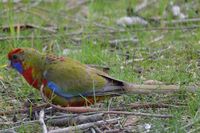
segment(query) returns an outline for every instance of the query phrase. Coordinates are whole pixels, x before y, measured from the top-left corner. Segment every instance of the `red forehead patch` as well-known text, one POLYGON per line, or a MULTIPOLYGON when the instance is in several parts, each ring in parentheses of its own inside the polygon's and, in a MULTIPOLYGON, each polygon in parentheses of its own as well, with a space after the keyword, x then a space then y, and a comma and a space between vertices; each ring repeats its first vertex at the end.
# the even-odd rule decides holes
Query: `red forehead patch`
POLYGON ((8 53, 8 59, 11 59, 13 54, 19 53, 23 51, 23 50, 19 48, 16 48, 8 53))

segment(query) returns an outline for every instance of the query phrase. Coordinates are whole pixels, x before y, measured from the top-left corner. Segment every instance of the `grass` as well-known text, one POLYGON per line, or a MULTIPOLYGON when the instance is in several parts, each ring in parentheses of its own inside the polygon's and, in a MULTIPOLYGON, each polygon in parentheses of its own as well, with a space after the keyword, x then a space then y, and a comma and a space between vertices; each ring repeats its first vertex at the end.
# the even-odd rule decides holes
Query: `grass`
MULTIPOLYGON (((199 61, 200 55, 199 51, 200 47, 199 43, 200 29, 186 30, 162 30, 154 31, 150 30, 136 31, 144 27, 139 26, 127 27, 125 28, 127 32, 118 32, 111 34, 109 32, 109 27, 117 29, 122 28, 116 25, 115 21, 119 18, 126 15, 126 8, 130 6, 134 8, 140 1, 128 1, 124 0, 116 1, 98 0, 87 3, 88 10, 89 14, 87 19, 83 18, 79 7, 69 11, 64 0, 54 2, 42 2, 32 8, 28 8, 33 3, 24 0, 21 4, 14 4, 10 2, 7 4, 0 4, 0 21, 0 25, 10 25, 10 32, 0 32, 0 36, 17 37, 14 39, 9 39, 0 41, 0 75, 8 88, 0 88, 0 99, 1 111, 8 110, 12 108, 16 109, 22 106, 21 104, 28 99, 39 99, 38 92, 31 87, 13 70, 7 70, 2 68, 7 62, 6 54, 14 47, 32 47, 41 51, 46 46, 48 50, 58 55, 63 55, 63 49, 69 49, 68 56, 87 64, 108 65, 111 69, 109 73, 112 76, 125 81, 141 83, 147 80, 157 80, 169 84, 177 84, 184 88, 190 85, 199 85, 199 61), (56 34, 46 32, 40 29, 19 30, 15 31, 12 25, 17 23, 29 23, 42 26, 49 25, 55 25, 61 28, 56 34), (134 36, 138 37, 139 43, 121 43, 115 48, 109 46, 109 41, 116 39, 129 38, 134 36), (130 55, 129 59, 145 58, 143 61, 134 61, 127 65, 122 62, 126 62, 126 52, 130 55), (21 5, 29 9, 17 12, 12 9, 21 5), (33 36, 33 39, 18 39, 19 36, 33 36), (39 36, 50 35, 51 37, 46 39, 34 38, 39 36), (68 35, 70 33, 82 31, 85 34, 73 35, 68 35), (99 27, 95 25, 97 23, 104 25, 106 28, 99 27), (163 36, 163 39, 153 42, 154 39, 163 36), (65 25, 67 30, 61 29, 65 25), (18 103, 13 102, 14 98, 18 103), (10 9, 4 13, 1 12, 10 9), (77 22, 76 18, 80 19, 77 22), (158 54, 152 54, 156 52, 158 54), (164 50, 163 52, 158 52, 164 50)), ((194 121, 198 115, 200 92, 193 94, 184 92, 182 93, 169 95, 158 95, 154 94, 147 96, 139 95, 125 96, 124 99, 112 104, 117 105, 118 102, 125 104, 137 102, 149 102, 168 101, 172 104, 178 102, 187 104, 186 108, 171 108, 163 110, 154 110, 149 109, 148 112, 157 112, 173 114, 176 117, 166 120, 152 118, 154 119, 141 118, 140 123, 150 123, 152 126, 151 132, 186 132, 186 130, 180 129, 190 121, 194 121)), ((161 20, 169 20, 174 19, 169 9, 169 2, 165 1, 159 1, 140 12, 140 15, 146 18, 157 17, 161 17, 161 20), (165 11, 169 12, 166 16, 163 15, 165 11)), ((184 7, 186 3, 190 7, 194 4, 194 8, 189 8, 185 10, 189 18, 199 17, 196 11, 200 5, 197 1, 185 3, 179 0, 173 2, 184 7)), ((168 25, 175 27, 181 27, 197 25, 199 23, 190 23, 186 24, 168 25)), ((148 28, 159 27, 165 27, 158 24, 148 25, 148 28)), ((196 123, 193 128, 199 127, 199 123, 196 123)), ((22 128, 20 132, 24 132, 22 128)))

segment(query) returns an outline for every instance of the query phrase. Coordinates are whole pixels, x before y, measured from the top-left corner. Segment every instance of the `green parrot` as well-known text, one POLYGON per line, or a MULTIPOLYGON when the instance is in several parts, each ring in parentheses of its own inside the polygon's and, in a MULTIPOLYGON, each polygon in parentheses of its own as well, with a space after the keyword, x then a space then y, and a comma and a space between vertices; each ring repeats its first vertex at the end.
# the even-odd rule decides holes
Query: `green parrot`
POLYGON ((82 106, 89 105, 104 99, 108 97, 117 96, 124 94, 124 93, 129 94, 146 94, 154 92, 159 93, 166 93, 179 91, 179 86, 171 85, 159 85, 161 84, 153 85, 141 85, 130 83, 124 81, 118 80, 99 70, 86 65, 68 57, 59 57, 54 55, 48 54, 44 54, 34 49, 30 48, 15 48, 8 53, 8 58, 10 62, 11 67, 17 70, 25 79, 30 85, 39 90, 42 90, 39 88, 43 87, 43 94, 54 104, 62 106, 82 106))

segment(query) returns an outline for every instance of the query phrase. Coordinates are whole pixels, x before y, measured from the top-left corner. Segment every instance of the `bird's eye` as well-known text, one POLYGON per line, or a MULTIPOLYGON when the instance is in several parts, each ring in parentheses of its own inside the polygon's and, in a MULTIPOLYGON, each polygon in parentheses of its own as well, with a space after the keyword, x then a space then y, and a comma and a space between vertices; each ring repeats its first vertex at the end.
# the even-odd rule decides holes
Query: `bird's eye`
POLYGON ((12 57, 15 61, 17 59, 17 55, 13 55, 12 57))

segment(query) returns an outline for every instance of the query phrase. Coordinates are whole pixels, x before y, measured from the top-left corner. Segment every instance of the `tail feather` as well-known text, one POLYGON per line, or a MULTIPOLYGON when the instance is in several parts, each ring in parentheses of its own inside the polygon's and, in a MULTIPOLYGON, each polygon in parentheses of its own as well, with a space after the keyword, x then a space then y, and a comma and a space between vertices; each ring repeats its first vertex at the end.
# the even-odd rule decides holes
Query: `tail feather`
MULTIPOLYGON (((118 96, 124 94, 143 94, 160 93, 173 93, 179 91, 180 91, 180 87, 175 85, 145 85, 137 84, 125 83, 125 81, 123 86, 107 86, 102 89, 95 92, 96 97, 97 96, 118 96)), ((92 95, 91 93, 92 96, 94 93, 94 91, 92 95)))
POLYGON ((180 91, 180 87, 176 85, 146 85, 130 83, 120 80, 113 78, 107 75, 98 74, 101 76, 105 78, 108 82, 108 83, 104 88, 99 91, 97 91, 94 93, 98 96, 108 95, 111 96, 116 96, 124 94, 142 94, 159 93, 173 93, 179 91, 180 91))

